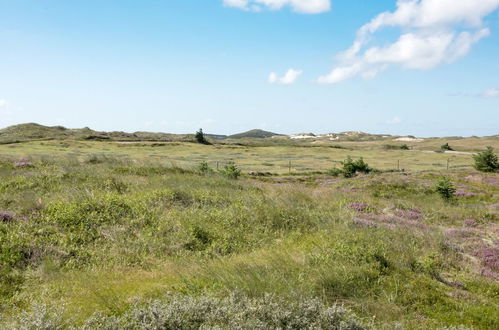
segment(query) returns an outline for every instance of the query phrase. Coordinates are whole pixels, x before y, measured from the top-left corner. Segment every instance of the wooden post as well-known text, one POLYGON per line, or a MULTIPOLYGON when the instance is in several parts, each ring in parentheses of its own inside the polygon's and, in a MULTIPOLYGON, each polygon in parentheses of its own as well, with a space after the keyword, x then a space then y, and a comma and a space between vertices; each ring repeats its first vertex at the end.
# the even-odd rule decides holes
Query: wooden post
POLYGON ((216 165, 217 171, 219 171, 219 163, 217 160, 216 165))
POLYGON ((289 174, 291 174, 291 161, 289 161, 289 174))
POLYGON ((449 170, 450 166, 449 167, 450 163, 450 159, 447 159, 447 170, 449 170))
POLYGON ((400 173, 400 160, 398 160, 397 163, 397 169, 400 173))

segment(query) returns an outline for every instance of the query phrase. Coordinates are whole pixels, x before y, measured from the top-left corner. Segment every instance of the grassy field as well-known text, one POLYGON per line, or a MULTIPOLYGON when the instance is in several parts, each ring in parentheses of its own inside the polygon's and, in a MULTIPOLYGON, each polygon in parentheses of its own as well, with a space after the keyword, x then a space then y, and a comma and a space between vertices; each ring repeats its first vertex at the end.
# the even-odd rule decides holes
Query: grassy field
POLYGON ((466 328, 489 329, 499 328, 499 174, 485 174, 473 171, 471 154, 490 145, 499 147, 497 139, 437 139, 408 143, 412 150, 388 150, 385 145, 403 144, 394 141, 297 143, 293 145, 264 144, 248 146, 221 144, 207 146, 190 143, 137 143, 54 140, 0 145, 0 328, 48 329, 69 328, 185 328, 211 327, 234 328, 393 328, 422 329, 461 326, 466 328), (398 159, 405 172, 367 174, 350 179, 310 171, 327 171, 349 156, 362 157, 374 168, 388 170, 396 168, 398 159), (234 181, 216 172, 216 161, 222 165, 232 160, 246 172, 267 171, 277 174, 260 178, 246 175, 234 181), (445 174, 458 189, 456 200, 447 203, 435 192, 434 185, 445 174), (202 175, 195 168, 200 161, 207 161, 215 172, 202 175), (459 153, 434 153, 446 141, 459 153), (13 167, 13 162, 28 157, 30 166, 13 167), (288 173, 291 160, 293 176, 288 173))
POLYGON ((348 156, 355 158, 362 157, 375 168, 382 170, 404 169, 408 171, 440 170, 447 169, 448 160, 451 169, 471 168, 473 163, 471 154, 492 146, 499 150, 499 138, 468 138, 466 139, 427 139, 422 142, 399 142, 390 140, 361 142, 305 141, 294 142, 268 139, 262 140, 253 140, 254 145, 216 144, 211 146, 182 142, 122 142, 108 141, 104 142, 67 140, 39 141, 0 145, 0 154, 13 160, 23 157, 44 160, 66 158, 70 161, 84 161, 96 156, 105 157, 189 168, 196 167, 200 161, 205 161, 216 168, 218 162, 220 167, 233 160, 245 172, 254 171, 268 172, 280 174, 289 173, 290 161, 293 174, 314 171, 325 171, 336 166, 348 156), (435 153, 447 141, 456 151, 448 153, 435 153), (408 150, 387 149, 387 146, 400 146, 406 144, 412 149, 408 150), (265 142, 270 140, 274 143, 265 142))

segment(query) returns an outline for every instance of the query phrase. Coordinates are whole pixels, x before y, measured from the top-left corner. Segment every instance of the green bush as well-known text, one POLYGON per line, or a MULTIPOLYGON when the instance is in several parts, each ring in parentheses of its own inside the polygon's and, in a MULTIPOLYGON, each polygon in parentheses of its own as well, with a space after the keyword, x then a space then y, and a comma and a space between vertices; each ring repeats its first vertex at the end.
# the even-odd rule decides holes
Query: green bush
POLYGON ((444 143, 446 144, 442 145, 440 149, 443 151, 451 151, 455 150, 448 144, 450 143, 444 143))
POLYGON ((478 171, 487 172, 494 172, 499 170, 499 163, 498 156, 494 152, 492 147, 488 147, 485 151, 479 153, 473 156, 475 162, 474 166, 478 171))
POLYGON ((201 162, 198 166, 198 170, 201 174, 206 175, 212 173, 213 171, 209 166, 207 162, 201 162))
MULTIPOLYGON (((228 298, 223 299, 206 296, 197 297, 181 296, 173 296, 165 301, 157 300, 144 303, 136 303, 131 310, 120 316, 106 316, 101 313, 97 313, 87 320, 81 328, 89 329, 346 329, 364 329, 364 327, 351 312, 340 306, 327 307, 317 299, 302 299, 291 302, 269 295, 259 298, 248 298, 244 296, 234 294, 228 298)), ((20 329, 62 329, 67 327, 62 318, 60 312, 51 310, 45 307, 35 307, 32 312, 21 314, 13 323, 11 328, 20 329)))
POLYGON ((241 174, 241 172, 239 168, 233 163, 230 163, 225 165, 223 170, 222 173, 227 177, 230 179, 234 179, 234 180, 238 179, 241 174))
POLYGON ((371 172, 372 172, 372 170, 366 162, 361 158, 355 161, 349 156, 348 156, 346 160, 342 163, 343 169, 342 169, 344 177, 349 178, 353 177, 358 173, 362 173, 367 174, 371 172))
POLYGON ((198 129, 200 130, 196 132, 195 137, 196 141, 201 144, 206 144, 206 145, 210 144, 206 139, 205 137, 202 129, 198 129))
POLYGON ((449 178, 445 177, 442 177, 437 183, 435 187, 436 191, 444 200, 449 201, 453 199, 457 190, 449 178))

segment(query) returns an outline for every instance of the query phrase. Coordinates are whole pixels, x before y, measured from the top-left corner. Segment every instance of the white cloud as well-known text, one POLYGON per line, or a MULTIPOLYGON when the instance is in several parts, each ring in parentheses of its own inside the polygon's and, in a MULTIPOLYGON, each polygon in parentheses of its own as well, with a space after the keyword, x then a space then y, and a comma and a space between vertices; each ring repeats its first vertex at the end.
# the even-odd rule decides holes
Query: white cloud
POLYGON ((289 85, 295 83, 296 81, 303 72, 302 70, 296 70, 292 68, 288 70, 284 76, 280 77, 275 72, 271 72, 268 79, 269 83, 276 84, 280 84, 289 85))
POLYGON ((490 88, 482 93, 482 97, 488 98, 499 97, 499 88, 490 88))
POLYGON ((7 105, 7 101, 4 99, 0 99, 0 108, 5 107, 7 105))
POLYGON ((358 30, 356 39, 350 48, 338 56, 339 65, 328 74, 319 78, 318 83, 336 83, 360 75, 365 78, 372 79, 381 71, 391 66, 398 66, 407 69, 427 70, 446 63, 451 63, 468 54, 474 44, 490 34, 489 29, 483 27, 483 18, 494 11, 499 7, 499 0, 397 0, 397 9, 393 12, 383 12, 358 30), (378 31, 385 27, 398 27, 402 31, 395 41, 385 46, 370 45, 378 31))
POLYGON ((388 121, 387 120, 387 124, 394 125, 402 123, 402 119, 398 116, 396 116, 394 117, 388 121))
POLYGON ((244 10, 255 11, 259 11, 265 8, 273 10, 279 10, 286 6, 291 7, 293 11, 305 14, 316 14, 326 12, 331 9, 331 0, 224 0, 223 2, 225 6, 238 8, 244 10))

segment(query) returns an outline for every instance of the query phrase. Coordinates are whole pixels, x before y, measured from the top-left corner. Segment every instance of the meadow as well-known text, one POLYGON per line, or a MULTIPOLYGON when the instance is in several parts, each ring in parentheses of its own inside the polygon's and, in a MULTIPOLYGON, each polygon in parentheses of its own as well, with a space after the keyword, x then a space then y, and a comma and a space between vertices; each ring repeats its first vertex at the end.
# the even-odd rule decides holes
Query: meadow
POLYGON ((0 328, 29 329, 174 329, 218 328, 265 329, 269 328, 390 329, 419 329, 447 328, 498 329, 499 325, 499 174, 476 172, 471 155, 489 145, 499 148, 498 138, 455 139, 408 142, 410 151, 386 146, 403 144, 391 141, 252 142, 205 145, 183 142, 134 142, 61 140, 33 141, 0 145, 0 328), (333 176, 328 172, 348 156, 363 157, 376 172, 351 178, 333 176), (453 201, 442 200, 433 187, 442 176, 448 177, 458 190, 453 201), (217 171, 217 161, 220 171, 227 162, 234 162, 243 172, 237 181, 217 171), (457 152, 449 153, 434 152, 447 141, 457 152), (199 162, 207 162, 211 170, 199 171, 199 162))

